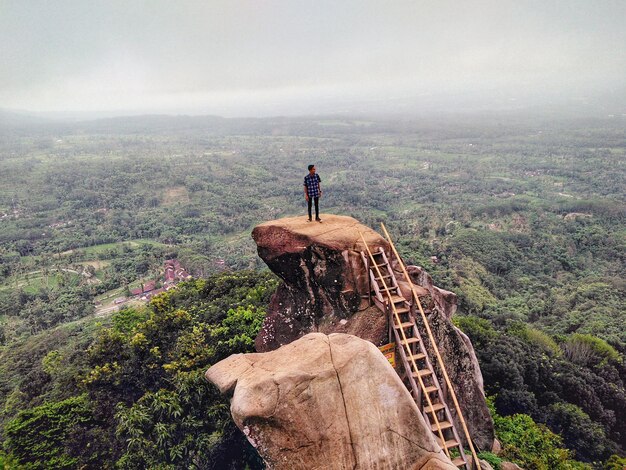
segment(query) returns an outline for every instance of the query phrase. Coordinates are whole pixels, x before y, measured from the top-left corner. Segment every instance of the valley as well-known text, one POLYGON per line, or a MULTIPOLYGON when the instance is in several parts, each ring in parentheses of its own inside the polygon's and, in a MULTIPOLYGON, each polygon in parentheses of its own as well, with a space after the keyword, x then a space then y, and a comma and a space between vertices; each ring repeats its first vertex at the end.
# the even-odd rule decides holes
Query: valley
POLYGON ((229 441, 237 450, 233 461, 259 467, 226 417, 224 405, 199 377, 206 366, 232 353, 250 351, 276 281, 258 255, 250 231, 263 221, 305 215, 302 181, 309 163, 315 164, 322 181, 321 213, 351 216, 376 230, 384 221, 406 263, 424 266, 436 284, 460 296, 455 322, 473 341, 494 411, 505 419, 521 412, 561 435, 560 442, 588 465, 624 453, 626 315, 626 121, 618 116, 591 119, 546 117, 512 112, 499 115, 443 115, 406 118, 354 116, 248 119, 178 116, 119 118, 69 123, 47 122, 3 127, 0 136, 0 364, 0 422, 6 429, 2 439, 16 455, 28 455, 19 426, 29 413, 52 413, 52 406, 70 406, 77 421, 111 449, 82 450, 76 439, 70 449, 57 442, 45 444, 73 462, 142 462, 142 466, 185 461, 199 449, 219 461, 219 446, 229 441), (191 415, 208 440, 197 447, 184 440, 194 426, 182 429, 173 415, 164 418, 146 404, 163 399, 160 389, 191 415), (153 454, 154 428, 131 420, 137 410, 168 422, 174 439, 188 457, 165 456, 172 442, 153 454), (175 261, 186 271, 177 289, 165 290, 167 263, 175 261), (125 439, 139 429, 147 439, 128 451, 125 439), (180 387, 199 391, 195 398, 183 396, 180 387), (117 439, 112 430, 119 425, 125 437, 117 439), (220 419, 201 417, 208 408, 220 419))

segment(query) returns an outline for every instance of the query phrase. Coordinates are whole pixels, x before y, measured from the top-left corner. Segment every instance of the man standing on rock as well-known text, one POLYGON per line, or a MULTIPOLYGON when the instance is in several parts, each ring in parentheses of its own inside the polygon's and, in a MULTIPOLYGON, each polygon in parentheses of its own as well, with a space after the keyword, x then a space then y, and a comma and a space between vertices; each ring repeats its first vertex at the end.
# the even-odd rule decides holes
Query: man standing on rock
POLYGON ((319 216, 319 199, 321 196, 322 192, 320 184, 321 180, 318 174, 316 174, 316 167, 312 164, 308 166, 309 173, 304 178, 304 195, 308 205, 308 222, 312 221, 312 203, 315 203, 316 222, 322 222, 319 216))

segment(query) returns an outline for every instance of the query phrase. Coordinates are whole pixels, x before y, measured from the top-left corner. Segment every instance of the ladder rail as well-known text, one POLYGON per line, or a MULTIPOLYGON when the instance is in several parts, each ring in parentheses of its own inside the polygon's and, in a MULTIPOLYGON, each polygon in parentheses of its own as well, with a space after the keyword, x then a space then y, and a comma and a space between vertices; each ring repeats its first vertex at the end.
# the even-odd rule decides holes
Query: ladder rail
POLYGON ((371 270, 369 272, 370 282, 371 284, 374 288, 375 296, 381 303, 384 302, 384 298, 382 293, 371 270))
MULTIPOLYGON (((391 264, 388 259, 384 251, 385 250, 380 249, 379 251, 383 258, 385 262, 389 267, 390 271, 392 269, 391 264)), ((392 283, 392 287, 394 287, 398 289, 398 293, 400 290, 399 285, 395 276, 391 276, 392 283)))
MULTIPOLYGON (((371 296, 372 287, 371 282, 372 282, 371 277, 372 276, 368 276, 368 296, 367 294, 368 302, 368 306, 371 305, 372 301, 371 296)), ((368 273, 370 272, 369 265, 369 261, 365 255, 361 252, 360 251, 361 258, 363 262, 368 273)))
POLYGON ((428 334, 429 340, 432 345, 447 386, 453 401, 460 420, 473 457, 476 468, 480 468, 480 464, 465 420, 462 413, 454 388, 449 377, 432 332, 428 321, 418 296, 404 264, 397 251, 383 223, 381 223, 382 228, 389 243, 396 257, 404 275, 411 288, 412 294, 421 316, 428 334))
MULTIPOLYGON (((364 265, 368 274, 367 278, 368 282, 368 305, 371 305, 373 301, 372 294, 374 290, 375 298, 382 306, 384 303, 384 299, 377 282, 375 276, 373 272, 370 268, 370 263, 368 258, 362 251, 359 252, 364 265)), ((389 342, 392 342, 392 330, 389 326, 390 320, 390 315, 386 314, 387 322, 387 328, 389 333, 388 336, 389 342)), ((375 300, 373 304, 376 304, 375 300)), ((415 387, 415 384, 411 385, 415 387)))
MULTIPOLYGON (((395 317, 396 322, 400 325, 401 323, 400 319, 394 304, 393 305, 391 294, 377 264, 376 264, 373 256, 361 232, 359 230, 359 234, 367 251, 371 261, 376 270, 386 292, 395 317)), ((411 360, 411 364, 419 381, 420 387, 429 407, 433 410, 433 405, 429 395, 426 392, 426 388, 420 374, 414 358, 409 354, 411 360)), ((433 417, 435 421, 438 433, 442 443, 446 442, 436 413, 432 413, 433 417)), ((403 341, 400 341, 404 347, 408 347, 408 342, 403 329, 400 329, 403 341)), ((450 452, 444 444, 443 448, 447 456, 451 459, 450 452)))
MULTIPOLYGON (((409 373, 405 378, 409 378, 410 391, 421 410, 426 423, 429 423, 432 432, 436 434, 438 426, 443 433, 444 429, 452 433, 452 439, 446 438, 444 442, 440 437, 435 436, 440 446, 450 458, 455 466, 469 470, 469 464, 465 456, 461 442, 452 420, 449 408, 443 399, 443 394, 417 327, 410 303, 401 295, 398 283, 388 259, 383 249, 379 249, 373 256, 381 256, 383 263, 376 262, 377 266, 388 271, 388 275, 383 275, 381 282, 385 288, 384 280, 389 278, 392 285, 391 290, 396 291, 395 301, 391 298, 391 302, 394 306, 401 302, 405 305, 401 310, 405 310, 402 314, 407 315, 409 322, 400 324, 395 321, 392 330, 397 343, 401 343, 399 329, 406 335, 406 327, 410 327, 411 337, 408 341, 415 337, 416 341, 399 349, 405 368, 409 373), (425 388, 422 395, 422 389, 415 387, 414 377, 432 380, 434 384, 425 388), (424 368, 418 367, 418 372, 414 373, 408 358, 422 360, 425 364, 424 368), (449 454, 450 449, 458 449, 459 457, 454 458, 449 454), (431 397, 430 393, 436 393, 437 403, 431 397), (433 404, 424 407, 422 401, 433 404), (418 347, 419 351, 412 351, 411 347, 418 347), (440 412, 444 413, 442 421, 438 414, 440 412), (409 358, 404 349, 408 350, 409 358)), ((388 302, 382 309, 392 321, 391 309, 388 302)), ((396 313, 400 315, 400 310, 396 309, 396 313)), ((398 315, 395 318, 400 321, 398 315)))
MULTIPOLYGON (((422 394, 421 396, 422 391, 415 382, 415 378, 410 370, 405 372, 408 374, 406 376, 409 381, 411 385, 411 392, 417 404, 421 402, 422 394)), ((399 351, 403 361, 403 364, 409 364, 409 359, 406 352, 404 347, 400 347, 399 351)), ((399 333, 397 329, 392 326, 393 335, 397 345, 398 344, 401 344, 401 338, 399 333)), ((424 419, 427 419, 426 415, 424 419)))
MULTIPOLYGON (((447 415, 451 417, 449 409, 443 397, 442 389, 438 380, 433 380, 433 384, 436 388, 439 397, 442 404, 446 407, 446 411, 447 415)), ((421 352, 426 356, 422 359, 425 361, 427 368, 434 372, 434 369, 431 362, 423 343, 421 345, 421 352)), ((422 337, 418 329, 415 320, 413 320, 414 336, 422 337)), ((455 428, 453 426, 452 430, 455 438, 460 443, 459 437, 457 433, 455 428)))
MULTIPOLYGON (((443 407, 444 415, 452 424, 452 416, 449 408, 446 402, 443 398, 442 388, 439 381, 435 378, 433 378, 432 382, 440 402, 443 407)), ((456 426, 452 425, 450 429, 454 438, 453 442, 456 442, 455 447, 457 446, 465 465, 468 465, 464 453, 460 438, 457 431, 456 426)), ((423 341, 420 341, 419 346, 423 356, 422 360, 426 363, 426 368, 434 374, 434 370, 429 356, 425 348, 423 341)), ((418 329, 415 319, 412 313, 408 313, 412 324, 413 336, 421 339, 421 334, 418 329)), ((423 412, 426 421, 431 422, 427 415, 427 411, 423 412)), ((448 447, 448 440, 446 443, 441 445, 441 447, 448 447)), ((394 328, 394 333, 396 332, 394 328)))

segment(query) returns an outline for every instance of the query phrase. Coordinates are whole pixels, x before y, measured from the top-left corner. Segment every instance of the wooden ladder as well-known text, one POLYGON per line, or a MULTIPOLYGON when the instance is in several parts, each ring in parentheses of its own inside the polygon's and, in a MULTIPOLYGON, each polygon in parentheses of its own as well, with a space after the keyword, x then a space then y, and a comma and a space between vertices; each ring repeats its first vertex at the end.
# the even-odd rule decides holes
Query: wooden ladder
POLYGON ((360 252, 368 273, 374 302, 390 319, 389 323, 405 370, 405 383, 439 444, 454 465, 465 470, 471 470, 449 409, 444 400, 442 390, 427 353, 413 315, 410 302, 402 295, 398 283, 388 259, 382 248, 372 253, 361 234, 367 253, 360 252))

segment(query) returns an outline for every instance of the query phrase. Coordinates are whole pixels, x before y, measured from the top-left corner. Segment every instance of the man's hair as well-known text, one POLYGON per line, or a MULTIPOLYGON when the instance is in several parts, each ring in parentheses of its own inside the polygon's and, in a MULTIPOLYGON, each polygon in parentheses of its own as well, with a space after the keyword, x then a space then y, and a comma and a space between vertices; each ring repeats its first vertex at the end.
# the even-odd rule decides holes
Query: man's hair
POLYGON ((311 164, 309 166, 308 164, 308 169, 309 171, 314 168, 315 165, 311 164))

